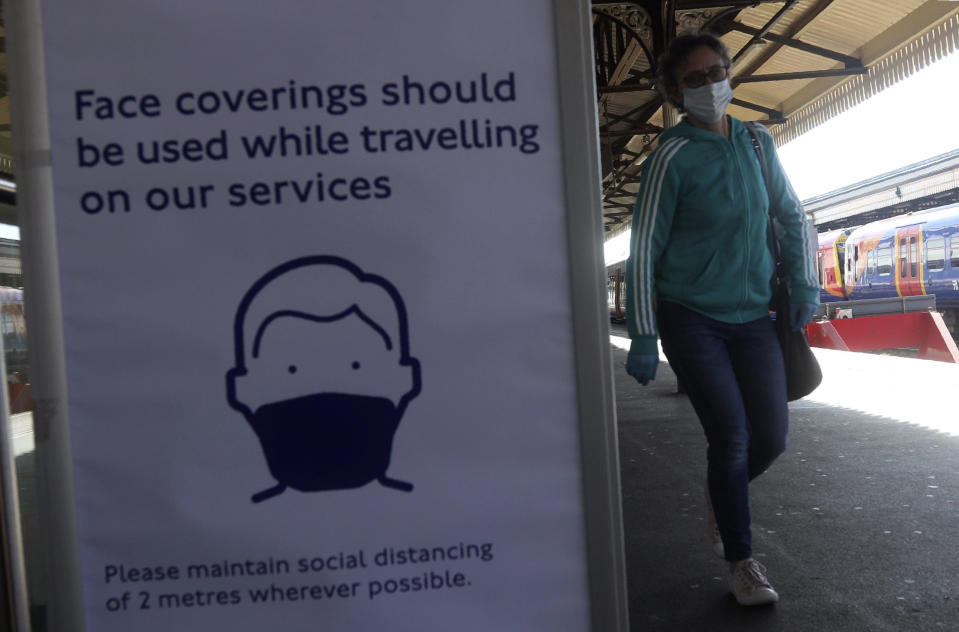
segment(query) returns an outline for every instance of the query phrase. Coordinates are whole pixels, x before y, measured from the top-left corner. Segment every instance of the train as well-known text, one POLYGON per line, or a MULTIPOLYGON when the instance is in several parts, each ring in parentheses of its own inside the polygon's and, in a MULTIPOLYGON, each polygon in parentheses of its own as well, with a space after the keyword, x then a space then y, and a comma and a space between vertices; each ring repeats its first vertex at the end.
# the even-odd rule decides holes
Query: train
POLYGON ((825 232, 819 235, 817 261, 820 286, 820 301, 825 305, 842 301, 870 299, 890 299, 913 296, 934 296, 936 309, 941 313, 946 324, 955 336, 959 311, 959 203, 933 209, 905 214, 872 222, 859 226, 825 232))
MULTIPOLYGON (((817 262, 821 303, 825 306, 824 313, 829 315, 829 304, 862 299, 892 299, 910 296, 934 296, 937 310, 955 337, 959 331, 959 203, 937 208, 915 212, 875 221, 863 225, 823 232, 818 237, 817 262)), ((625 322, 625 260, 607 266, 608 304, 611 322, 618 323, 625 322)))

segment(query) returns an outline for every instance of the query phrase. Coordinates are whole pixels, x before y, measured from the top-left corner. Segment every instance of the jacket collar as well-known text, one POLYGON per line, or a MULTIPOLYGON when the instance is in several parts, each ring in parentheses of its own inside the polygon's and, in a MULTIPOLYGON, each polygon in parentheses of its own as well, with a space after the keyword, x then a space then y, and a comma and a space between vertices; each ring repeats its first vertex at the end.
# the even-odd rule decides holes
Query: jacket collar
MULTIPOLYGON (((687 122, 686 117, 685 117, 676 125, 663 133, 661 140, 665 140, 674 136, 700 141, 711 141, 713 142, 726 140, 723 136, 712 131, 704 130, 694 126, 687 122)), ((727 120, 730 126, 730 138, 733 139, 738 137, 746 132, 744 123, 736 118, 726 114, 727 120)))

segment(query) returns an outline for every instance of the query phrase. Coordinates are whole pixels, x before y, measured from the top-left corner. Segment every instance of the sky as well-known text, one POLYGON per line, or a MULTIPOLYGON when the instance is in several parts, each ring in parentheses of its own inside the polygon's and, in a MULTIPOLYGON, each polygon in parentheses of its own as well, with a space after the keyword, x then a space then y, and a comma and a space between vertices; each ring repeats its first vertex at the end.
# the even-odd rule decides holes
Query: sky
MULTIPOLYGON (((959 53, 954 53, 879 93, 863 103, 839 115, 778 149, 779 157, 800 199, 805 200, 959 148, 959 122, 955 113, 959 106, 959 53)), ((625 258, 629 231, 606 243, 606 265, 625 258)))

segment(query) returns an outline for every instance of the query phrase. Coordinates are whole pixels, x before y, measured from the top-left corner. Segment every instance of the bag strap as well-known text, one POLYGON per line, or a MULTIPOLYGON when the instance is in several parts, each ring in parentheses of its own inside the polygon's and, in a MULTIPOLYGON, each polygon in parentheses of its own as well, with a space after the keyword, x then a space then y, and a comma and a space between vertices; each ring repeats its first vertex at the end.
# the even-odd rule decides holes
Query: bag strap
POLYGON ((753 148, 757 156, 764 180, 768 181, 764 157, 764 153, 756 131, 756 125, 754 121, 749 121, 744 123, 750 136, 753 148))
MULTIPOLYGON (((770 250, 773 254, 775 263, 773 277, 771 281, 775 298, 777 287, 784 287, 785 279, 779 243, 773 228, 773 219, 770 213, 767 223, 767 239, 770 250)), ((750 137, 752 146, 757 157, 767 192, 769 196, 769 182, 764 151, 759 140, 755 121, 744 122, 750 137)), ((772 204, 771 198, 767 209, 771 212, 772 204)))
MULTIPOLYGON (((756 155, 767 191, 768 196, 769 187, 769 182, 763 148, 759 140, 755 122, 751 121, 745 123, 746 128, 750 136, 752 146, 756 155)), ((779 252, 778 241, 773 237, 771 215, 770 220, 767 225, 771 235, 770 240, 776 246, 773 251, 778 261, 779 258, 779 252)), ((771 210, 771 199, 770 201, 769 210, 771 210)))

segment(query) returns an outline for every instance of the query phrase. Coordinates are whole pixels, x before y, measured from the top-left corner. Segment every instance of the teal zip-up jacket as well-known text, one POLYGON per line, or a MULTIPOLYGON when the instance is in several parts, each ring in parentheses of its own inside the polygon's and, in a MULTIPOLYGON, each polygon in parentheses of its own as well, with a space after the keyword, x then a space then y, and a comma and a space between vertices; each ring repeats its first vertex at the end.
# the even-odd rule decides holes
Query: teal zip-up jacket
POLYGON ((785 270, 789 281, 790 301, 818 304, 819 287, 815 264, 817 237, 779 162, 771 134, 762 125, 756 127, 767 165, 769 193, 746 125, 729 116, 730 138, 691 126, 686 120, 660 134, 658 147, 645 162, 632 223, 630 256, 627 262, 627 321, 632 353, 655 354, 658 333, 655 318, 656 301, 671 301, 725 323, 744 323, 768 315, 774 259, 768 245, 767 224, 770 215, 775 218, 785 270))

